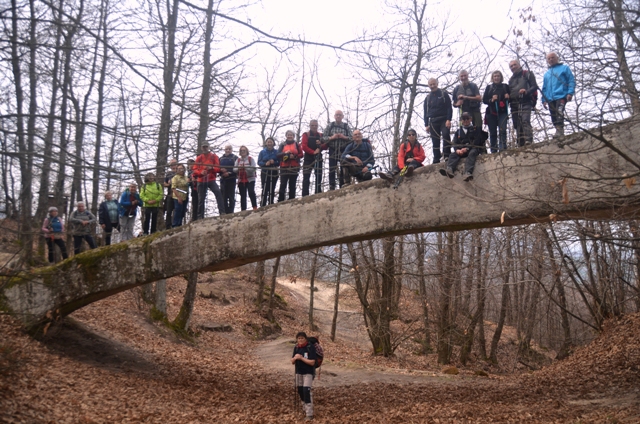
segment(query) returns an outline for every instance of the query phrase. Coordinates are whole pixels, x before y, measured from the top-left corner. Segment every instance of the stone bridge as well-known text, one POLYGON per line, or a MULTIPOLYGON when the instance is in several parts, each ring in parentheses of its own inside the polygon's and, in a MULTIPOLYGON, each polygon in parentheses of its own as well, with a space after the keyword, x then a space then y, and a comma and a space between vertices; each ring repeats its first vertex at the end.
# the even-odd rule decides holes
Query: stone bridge
POLYGON ((182 227, 83 253, 53 266, 26 271, 0 280, 0 306, 22 317, 27 325, 32 326, 66 315, 88 304, 137 286, 193 271, 222 270, 257 261, 328 245, 419 232, 445 231, 504 226, 580 218, 605 219, 628 219, 637 215, 640 207, 640 186, 637 181, 640 170, 640 118, 621 122, 590 134, 584 132, 567 137, 560 142, 548 142, 491 155, 483 155, 478 161, 473 182, 464 183, 459 174, 452 180, 438 173, 442 165, 427 166, 420 169, 396 190, 380 179, 251 211, 202 220, 182 227))

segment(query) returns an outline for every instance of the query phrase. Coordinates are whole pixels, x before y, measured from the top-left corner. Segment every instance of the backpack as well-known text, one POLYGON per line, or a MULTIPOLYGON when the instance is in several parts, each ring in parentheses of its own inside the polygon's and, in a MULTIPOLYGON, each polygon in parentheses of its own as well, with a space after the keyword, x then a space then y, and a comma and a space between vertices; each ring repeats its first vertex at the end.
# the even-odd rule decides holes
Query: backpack
POLYGON ((316 360, 314 368, 319 368, 322 364, 324 356, 324 352, 322 347, 317 337, 308 337, 307 340, 309 344, 309 345, 313 345, 316 352, 317 359, 316 360))
POLYGON ((50 217, 49 226, 51 229, 53 233, 61 233, 62 231, 62 224, 59 217, 50 217))
MULTIPOLYGON (((536 86, 536 90, 530 95, 531 99, 532 106, 534 109, 537 104, 538 98, 538 89, 536 86)), ((527 70, 523 70, 523 77, 526 78, 526 79, 529 84, 529 71, 527 70)))

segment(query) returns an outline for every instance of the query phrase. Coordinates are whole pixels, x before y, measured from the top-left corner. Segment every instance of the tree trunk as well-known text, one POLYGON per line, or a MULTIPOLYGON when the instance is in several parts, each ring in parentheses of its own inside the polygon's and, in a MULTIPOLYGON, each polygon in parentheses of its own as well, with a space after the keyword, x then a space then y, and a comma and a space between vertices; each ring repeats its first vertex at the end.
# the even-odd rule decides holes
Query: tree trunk
POLYGON ((316 272, 317 270, 317 265, 319 249, 316 249, 313 260, 312 264, 312 268, 310 278, 310 290, 309 313, 309 327, 311 331, 316 331, 317 327, 314 323, 314 315, 313 311, 314 305, 314 293, 315 287, 314 285, 316 272))
POLYGON ((453 265, 454 251, 454 233, 446 232, 446 253, 443 255, 443 244, 441 232, 437 234, 439 255, 444 256, 441 263, 440 284, 441 289, 439 318, 438 323, 438 344, 437 348, 438 354, 438 363, 443 364, 449 364, 451 360, 452 348, 451 339, 452 325, 450 313, 451 305, 451 293, 452 283, 449 274, 453 265))
POLYGON ((511 247, 512 231, 509 227, 506 233, 505 241, 506 245, 506 261, 500 261, 500 268, 503 279, 503 284, 501 298, 501 305, 497 325, 492 339, 489 357, 489 361, 494 364, 498 364, 497 355, 498 346, 504 326, 507 313, 510 292, 509 289, 509 284, 511 272, 510 268, 512 261, 512 251, 511 247))
POLYGON ((339 249, 338 268, 336 278, 336 285, 334 301, 334 308, 332 322, 330 339, 335 342, 339 304, 339 298, 341 277, 343 258, 343 249, 341 243, 338 248, 339 249))
POLYGON ((258 287, 257 291, 256 304, 259 313, 262 309, 264 296, 265 280, 265 261, 263 260, 256 263, 256 276, 258 287))
POLYGON ((277 256, 273 269, 271 280, 271 286, 267 317, 271 323, 275 321, 274 314, 273 309, 274 311, 274 302, 276 285, 278 270, 280 264, 281 256, 277 256))
POLYGON ((191 272, 188 276, 188 282, 182 305, 178 314, 173 323, 174 328, 184 331, 188 330, 192 314, 197 290, 198 272, 191 272))
POLYGON ((419 276, 419 291, 423 313, 424 338, 422 342, 424 355, 432 351, 430 330, 429 327, 429 312, 427 295, 425 271, 425 246, 426 242, 424 234, 422 233, 416 235, 417 247, 417 264, 419 276))

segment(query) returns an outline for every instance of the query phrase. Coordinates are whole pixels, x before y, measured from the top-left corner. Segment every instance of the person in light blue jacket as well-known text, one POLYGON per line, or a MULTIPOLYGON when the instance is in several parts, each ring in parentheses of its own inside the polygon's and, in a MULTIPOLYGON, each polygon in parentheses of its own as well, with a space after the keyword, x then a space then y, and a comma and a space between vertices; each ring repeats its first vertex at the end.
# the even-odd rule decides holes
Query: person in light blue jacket
POLYGON ((559 62, 559 58, 556 52, 549 52, 546 57, 548 69, 544 76, 542 91, 543 97, 543 105, 550 110, 552 122, 556 130, 554 138, 556 138, 564 136, 564 113, 566 103, 571 101, 575 93, 575 79, 573 74, 568 66, 559 62))

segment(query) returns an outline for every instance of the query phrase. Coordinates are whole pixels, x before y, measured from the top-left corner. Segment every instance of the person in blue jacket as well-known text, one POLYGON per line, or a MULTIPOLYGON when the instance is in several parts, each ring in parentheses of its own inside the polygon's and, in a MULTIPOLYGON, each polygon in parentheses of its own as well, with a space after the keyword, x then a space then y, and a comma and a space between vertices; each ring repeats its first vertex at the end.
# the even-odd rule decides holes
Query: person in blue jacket
POLYGON ((353 141, 346 147, 341 158, 342 162, 342 166, 344 170, 345 185, 351 184, 351 177, 355 177, 359 182, 371 180, 372 176, 371 170, 375 164, 375 160, 371 145, 368 139, 364 139, 360 130, 356 129, 352 134, 353 141))
POLYGON ((567 65, 560 63, 556 52, 551 52, 546 55, 548 69, 544 76, 542 90, 544 107, 549 109, 551 114, 552 122, 556 130, 554 138, 556 138, 564 136, 564 115, 566 103, 571 101, 575 93, 575 79, 573 73, 567 65))
POLYGON ((276 143, 272 137, 268 137, 265 142, 265 148, 260 153, 258 157, 258 166, 261 167, 261 174, 260 176, 262 189, 262 193, 260 205, 262 207, 268 204, 274 204, 275 189, 278 179, 278 167, 280 162, 277 156, 277 151, 274 147, 276 143))
POLYGON ((133 234, 138 207, 142 205, 142 201, 137 191, 137 184, 132 182, 126 190, 122 194, 120 200, 120 224, 121 240, 124 241, 129 240, 134 238, 134 232, 133 234))

